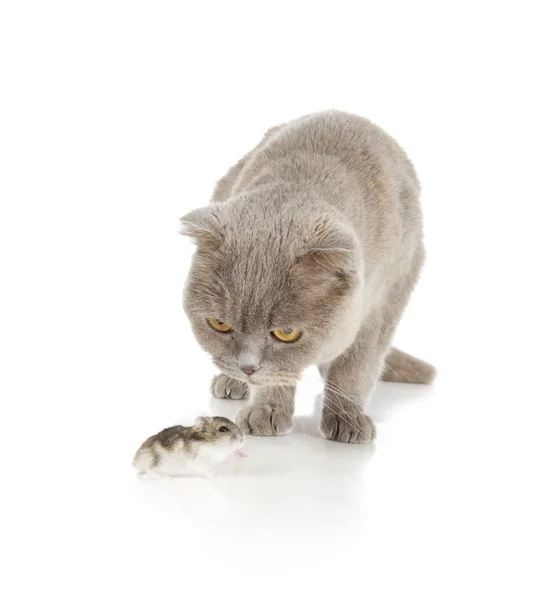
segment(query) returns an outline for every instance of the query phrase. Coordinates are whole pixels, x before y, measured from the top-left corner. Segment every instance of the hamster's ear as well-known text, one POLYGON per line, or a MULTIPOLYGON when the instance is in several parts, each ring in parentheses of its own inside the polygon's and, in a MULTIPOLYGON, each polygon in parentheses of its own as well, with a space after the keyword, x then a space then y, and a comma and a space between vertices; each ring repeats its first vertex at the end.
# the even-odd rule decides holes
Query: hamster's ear
POLYGON ((220 217, 220 211, 218 206, 209 206, 197 209, 180 218, 181 225, 180 234, 194 238, 198 245, 214 248, 220 247, 224 239, 224 226, 220 217))
POLYGON ((200 416, 196 418, 195 423, 195 424, 200 426, 204 426, 207 424, 212 422, 212 417, 200 416))

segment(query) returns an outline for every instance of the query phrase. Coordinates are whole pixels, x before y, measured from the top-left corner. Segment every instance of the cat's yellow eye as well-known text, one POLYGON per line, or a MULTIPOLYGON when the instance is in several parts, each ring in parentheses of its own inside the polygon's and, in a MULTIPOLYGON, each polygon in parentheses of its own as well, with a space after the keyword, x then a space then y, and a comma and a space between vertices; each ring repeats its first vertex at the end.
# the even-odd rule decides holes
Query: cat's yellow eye
POLYGON ((222 333, 228 333, 232 331, 232 327, 229 324, 213 318, 208 318, 207 323, 215 330, 222 333))
POLYGON ((274 337, 283 342, 295 342, 300 336, 302 332, 298 329, 275 329, 271 331, 271 332, 274 337))

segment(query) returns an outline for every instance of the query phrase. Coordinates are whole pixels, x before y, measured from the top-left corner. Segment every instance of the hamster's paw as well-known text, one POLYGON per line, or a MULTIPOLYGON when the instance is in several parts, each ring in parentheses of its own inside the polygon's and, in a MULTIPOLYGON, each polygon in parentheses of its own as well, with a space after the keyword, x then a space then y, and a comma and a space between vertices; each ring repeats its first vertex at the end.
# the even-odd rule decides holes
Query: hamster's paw
POLYGON ((374 440, 376 436, 376 430, 373 422, 368 416, 358 413, 339 415, 331 411, 323 411, 321 419, 320 429, 323 436, 330 440, 349 443, 368 443, 374 440))
POLYGON ((273 407, 267 404, 253 404, 242 409, 237 415, 236 422, 243 433, 259 436, 269 436, 284 435, 290 432, 292 425, 292 413, 280 407, 273 407))
POLYGON ((249 389, 247 384, 224 374, 219 374, 212 379, 211 386, 211 392, 214 397, 222 399, 234 399, 239 400, 248 398, 249 393, 249 389))

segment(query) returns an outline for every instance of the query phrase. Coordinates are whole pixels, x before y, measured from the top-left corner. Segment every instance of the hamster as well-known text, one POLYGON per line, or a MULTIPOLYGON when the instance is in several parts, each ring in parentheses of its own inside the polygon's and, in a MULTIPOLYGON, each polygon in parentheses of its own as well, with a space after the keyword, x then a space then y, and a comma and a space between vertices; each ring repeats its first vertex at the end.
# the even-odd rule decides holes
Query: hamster
POLYGON ((147 439, 137 451, 132 464, 140 474, 156 477, 179 475, 202 475, 208 477, 212 476, 211 467, 233 453, 244 458, 248 455, 240 450, 245 441, 245 437, 237 425, 225 417, 198 417, 192 427, 186 427, 179 425, 167 428, 147 439))

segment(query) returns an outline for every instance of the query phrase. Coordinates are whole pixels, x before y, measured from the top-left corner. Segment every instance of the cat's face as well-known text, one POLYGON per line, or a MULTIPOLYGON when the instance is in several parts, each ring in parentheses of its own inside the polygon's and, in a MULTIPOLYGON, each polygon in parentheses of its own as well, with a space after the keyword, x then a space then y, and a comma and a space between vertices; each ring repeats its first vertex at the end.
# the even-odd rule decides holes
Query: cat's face
POLYGON ((289 239, 283 222, 269 230, 255 230, 252 223, 222 215, 223 225, 212 214, 219 207, 209 207, 195 212, 183 219, 185 233, 195 236, 198 246, 185 289, 184 306, 199 344, 211 355, 216 365, 229 376, 258 385, 292 384, 306 367, 330 360, 343 351, 355 336, 361 320, 358 277, 354 268, 354 253, 340 244, 331 248, 319 246, 319 240, 289 239))

